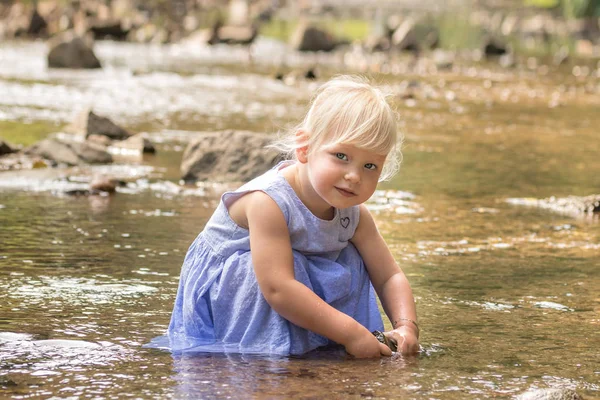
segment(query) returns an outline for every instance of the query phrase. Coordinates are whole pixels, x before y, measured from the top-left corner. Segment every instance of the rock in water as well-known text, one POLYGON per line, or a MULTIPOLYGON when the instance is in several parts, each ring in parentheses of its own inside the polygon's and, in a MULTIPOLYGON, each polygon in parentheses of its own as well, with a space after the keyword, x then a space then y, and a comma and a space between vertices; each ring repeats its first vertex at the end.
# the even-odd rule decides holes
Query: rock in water
POLYGON ((15 150, 5 142, 4 141, 0 139, 0 156, 7 154, 10 154, 15 152, 15 150))
POLYGON ((281 158, 277 151, 264 147, 272 141, 272 136, 265 134, 231 130, 227 131, 203 134, 189 144, 184 152, 181 167, 181 175, 183 180, 187 182, 203 181, 224 182, 247 181, 263 173, 276 164, 281 158))
POLYGON ((132 134, 123 128, 117 125, 108 118, 95 114, 91 109, 86 109, 77 115, 77 116, 73 122, 68 128, 70 132, 81 135, 86 138, 92 135, 103 135, 113 140, 125 140, 132 136, 132 134))
POLYGON ((84 143, 66 141, 50 138, 37 143, 23 150, 23 153, 27 155, 36 155, 53 162, 57 164, 75 165, 88 164, 103 164, 112 163, 112 157, 103 147, 93 143, 83 142, 84 143))
POLYGON ((93 191, 111 193, 115 193, 116 188, 119 184, 119 181, 115 179, 103 176, 97 176, 99 177, 94 177, 90 183, 90 189, 93 191))
POLYGON ((47 57, 48 67, 53 68, 90 69, 101 68, 100 62, 94 53, 91 47, 85 42, 83 38, 72 35, 65 35, 62 40, 53 45, 51 43, 51 49, 47 57))
POLYGON ((298 51, 309 52, 325 51, 326 52, 332 51, 337 45, 336 41, 330 33, 322 29, 309 25, 305 21, 301 21, 290 39, 291 47, 298 51))

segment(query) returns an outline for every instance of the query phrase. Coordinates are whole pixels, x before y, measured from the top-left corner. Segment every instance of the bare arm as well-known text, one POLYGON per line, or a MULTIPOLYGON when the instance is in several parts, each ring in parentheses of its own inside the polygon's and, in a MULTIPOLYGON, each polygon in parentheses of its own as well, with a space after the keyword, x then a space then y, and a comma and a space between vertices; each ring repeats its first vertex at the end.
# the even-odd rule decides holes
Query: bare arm
POLYGON ((361 204, 359 224, 352 240, 363 259, 374 287, 381 301, 386 314, 392 323, 393 328, 405 339, 405 332, 411 333, 415 340, 409 340, 402 349, 403 353, 414 353, 418 351, 418 341, 419 331, 416 325, 417 317, 414 299, 411 287, 405 275, 394 259, 382 236, 379 232, 371 215, 364 205, 361 204))
POLYGON ((299 326, 324 336, 346 347, 348 352, 358 357, 376 357, 381 353, 389 355, 389 350, 380 344, 367 329, 352 318, 330 306, 307 287, 295 279, 293 255, 287 226, 283 213, 272 199, 263 192, 254 192, 247 195, 243 205, 249 228, 252 259, 258 283, 264 297, 271 307, 284 318, 299 326))

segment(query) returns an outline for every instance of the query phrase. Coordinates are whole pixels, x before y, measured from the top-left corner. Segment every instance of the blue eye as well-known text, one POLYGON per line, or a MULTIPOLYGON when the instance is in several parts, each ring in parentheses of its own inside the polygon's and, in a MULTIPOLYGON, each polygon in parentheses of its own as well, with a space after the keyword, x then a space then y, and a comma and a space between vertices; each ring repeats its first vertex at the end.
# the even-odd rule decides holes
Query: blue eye
POLYGON ((348 160, 347 154, 346 156, 344 153, 339 153, 339 152, 334 155, 338 158, 338 159, 346 161, 347 160, 348 160))
POLYGON ((377 168, 377 166, 376 165, 371 163, 367 163, 366 165, 365 163, 365 168, 369 169, 370 170, 376 170, 377 168))

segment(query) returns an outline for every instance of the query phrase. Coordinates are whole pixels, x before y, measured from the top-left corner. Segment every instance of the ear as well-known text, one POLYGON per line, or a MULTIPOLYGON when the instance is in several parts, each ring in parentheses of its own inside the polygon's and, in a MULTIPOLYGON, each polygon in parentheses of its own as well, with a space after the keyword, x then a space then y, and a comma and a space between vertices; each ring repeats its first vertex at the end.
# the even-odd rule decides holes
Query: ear
MULTIPOLYGON (((306 163, 308 158, 308 145, 304 145, 304 146, 297 148, 296 148, 295 152, 297 160, 301 163, 306 163)), ((307 135, 305 131, 299 129, 296 133, 296 139, 297 143, 305 143, 307 139, 307 135)))

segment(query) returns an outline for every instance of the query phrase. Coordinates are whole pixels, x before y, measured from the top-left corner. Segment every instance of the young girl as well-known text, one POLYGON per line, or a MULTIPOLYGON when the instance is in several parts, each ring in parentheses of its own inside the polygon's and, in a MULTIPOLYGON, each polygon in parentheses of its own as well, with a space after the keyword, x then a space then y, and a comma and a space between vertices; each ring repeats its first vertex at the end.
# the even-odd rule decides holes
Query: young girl
POLYGON ((391 354, 391 350, 375 338, 371 331, 384 329, 373 287, 395 329, 384 334, 398 342, 398 350, 405 354, 417 353, 419 331, 413 295, 407 279, 394 260, 364 203, 372 196, 379 181, 390 177, 398 167, 398 146, 396 117, 382 93, 361 79, 340 77, 328 82, 319 89, 303 122, 285 139, 273 146, 293 152, 295 160, 285 161, 233 192, 225 193, 216 211, 189 249, 184 262, 168 334, 171 350, 225 351, 276 354, 301 354, 333 342, 343 345, 348 353, 357 357, 375 357, 391 354))

